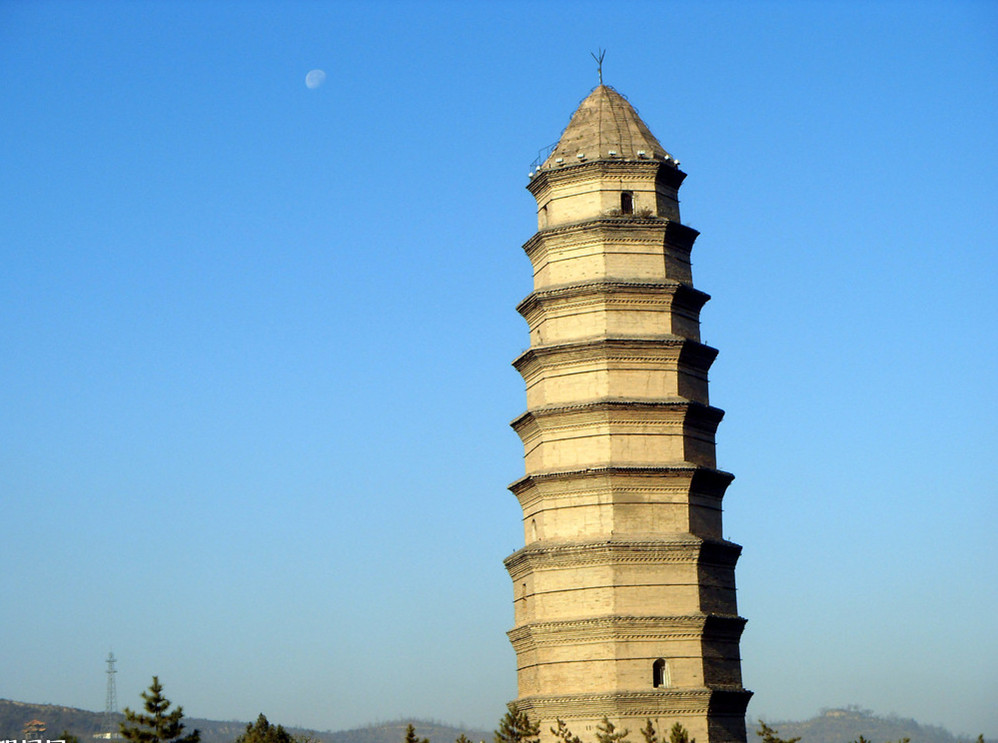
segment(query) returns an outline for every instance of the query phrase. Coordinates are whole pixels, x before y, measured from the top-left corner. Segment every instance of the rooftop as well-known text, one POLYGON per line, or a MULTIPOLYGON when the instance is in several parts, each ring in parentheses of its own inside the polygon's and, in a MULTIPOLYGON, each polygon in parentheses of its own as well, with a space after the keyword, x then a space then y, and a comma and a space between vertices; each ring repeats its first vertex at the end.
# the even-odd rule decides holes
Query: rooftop
POLYGON ((626 99, 611 87, 600 84, 581 103, 554 148, 541 165, 542 169, 555 168, 588 160, 657 160, 675 162, 673 158, 660 144, 626 99))

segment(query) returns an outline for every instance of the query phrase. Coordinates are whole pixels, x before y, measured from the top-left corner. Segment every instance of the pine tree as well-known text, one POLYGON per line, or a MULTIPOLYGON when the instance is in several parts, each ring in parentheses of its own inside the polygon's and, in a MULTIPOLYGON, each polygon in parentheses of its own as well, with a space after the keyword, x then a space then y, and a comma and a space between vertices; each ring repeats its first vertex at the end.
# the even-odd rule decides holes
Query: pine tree
POLYGON ((271 725, 265 716, 261 712, 255 724, 247 724, 245 732, 235 739, 235 743, 295 743, 294 738, 280 725, 275 726, 271 725))
POLYGON ((430 743, 429 738, 418 738, 415 732, 414 726, 410 723, 407 726, 404 743, 430 743))
POLYGON ((532 723, 526 713, 519 710, 514 702, 508 706, 507 712, 501 720, 499 729, 494 732, 494 743, 539 743, 540 728, 538 723, 532 723))
POLYGON ((604 715, 601 725, 597 725, 596 736, 598 743, 618 743, 625 740, 630 731, 627 728, 619 732, 613 723, 604 715))
POLYGON ((763 739, 763 743, 796 743, 802 739, 800 737, 796 737, 788 739, 780 739, 776 730, 772 728, 759 719, 759 728, 756 734, 763 739))
POLYGON ((564 743, 581 743, 581 739, 577 735, 573 734, 562 719, 559 718, 556 720, 557 728, 550 728, 551 733, 564 743))
POLYGON ((456 739, 455 743, 474 743, 462 732, 459 737, 456 739))
POLYGON ((677 721, 670 730, 669 743, 696 743, 695 738, 690 738, 688 732, 682 724, 677 721))
POLYGON ((640 730, 645 742, 646 743, 659 743, 658 736, 651 719, 646 719, 646 726, 640 730))
POLYGON ((162 695, 163 688, 155 675, 148 691, 141 694, 146 714, 136 713, 126 707, 123 712, 127 722, 120 724, 120 732, 125 739, 134 743, 200 743, 200 732, 196 730, 183 737, 184 726, 181 722, 183 716, 182 707, 178 706, 172 712, 168 712, 171 702, 162 695))

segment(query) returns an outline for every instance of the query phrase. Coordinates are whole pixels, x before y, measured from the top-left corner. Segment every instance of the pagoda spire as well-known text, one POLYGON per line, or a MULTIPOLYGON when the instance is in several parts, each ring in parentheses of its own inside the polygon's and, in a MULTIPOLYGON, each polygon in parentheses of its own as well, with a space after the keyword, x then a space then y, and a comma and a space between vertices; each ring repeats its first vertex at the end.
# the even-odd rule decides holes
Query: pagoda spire
POLYGON ((597 63, 598 79, 599 85, 603 85, 602 66, 603 60, 605 56, 606 51, 607 50, 603 49, 598 50, 598 55, 595 53, 591 53, 591 55, 597 63))

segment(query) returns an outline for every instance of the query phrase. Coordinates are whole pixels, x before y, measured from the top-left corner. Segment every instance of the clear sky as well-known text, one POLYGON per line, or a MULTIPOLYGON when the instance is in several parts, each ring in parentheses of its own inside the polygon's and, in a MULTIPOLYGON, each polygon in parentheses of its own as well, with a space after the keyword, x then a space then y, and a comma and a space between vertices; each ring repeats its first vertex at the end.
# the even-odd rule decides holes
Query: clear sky
POLYGON ((134 707, 154 673, 189 715, 339 729, 407 714, 492 727, 515 694, 511 586, 501 559, 522 545, 519 505, 504 487, 523 473, 522 445, 506 424, 525 409, 523 382, 509 363, 529 342, 514 305, 531 290, 531 268, 520 247, 537 228, 526 176, 538 149, 554 142, 597 78, 590 52, 605 46, 604 79, 626 96, 686 172, 682 220, 702 232, 694 252, 694 283, 714 297, 703 313, 704 340, 721 351, 711 373, 711 401, 728 412, 718 432, 718 464, 737 475, 726 499, 726 536, 746 547, 737 573, 750 718, 801 718, 846 703, 998 738, 998 425, 998 230, 998 4, 991 2, 421 2, 417 3, 0 1, 0 518, 6 538, 0 570, 0 697, 103 709, 106 652, 119 656, 118 699, 134 707), (326 70, 324 85, 306 87, 309 70, 326 70))

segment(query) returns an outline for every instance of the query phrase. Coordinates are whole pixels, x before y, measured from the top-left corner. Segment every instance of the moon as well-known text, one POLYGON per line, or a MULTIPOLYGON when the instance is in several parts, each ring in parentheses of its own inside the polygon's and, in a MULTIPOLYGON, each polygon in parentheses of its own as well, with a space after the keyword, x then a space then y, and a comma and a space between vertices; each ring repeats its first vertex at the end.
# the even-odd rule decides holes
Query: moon
POLYGON ((321 86, 325 82, 326 74, 322 69, 313 69, 306 74, 305 81, 306 87, 310 89, 315 89, 321 86))

